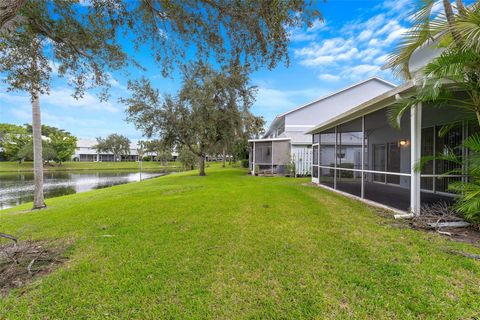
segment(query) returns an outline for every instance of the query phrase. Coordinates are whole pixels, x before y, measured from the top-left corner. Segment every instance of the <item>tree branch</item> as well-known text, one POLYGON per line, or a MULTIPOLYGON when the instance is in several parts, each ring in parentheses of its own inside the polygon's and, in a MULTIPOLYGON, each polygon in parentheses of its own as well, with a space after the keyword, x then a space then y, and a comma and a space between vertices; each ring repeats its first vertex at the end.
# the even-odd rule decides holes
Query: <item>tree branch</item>
POLYGON ((26 1, 27 0, 2 0, 2 2, 0 5, 0 31, 2 31, 5 26, 10 22, 14 20, 17 16, 20 9, 25 5, 26 1))

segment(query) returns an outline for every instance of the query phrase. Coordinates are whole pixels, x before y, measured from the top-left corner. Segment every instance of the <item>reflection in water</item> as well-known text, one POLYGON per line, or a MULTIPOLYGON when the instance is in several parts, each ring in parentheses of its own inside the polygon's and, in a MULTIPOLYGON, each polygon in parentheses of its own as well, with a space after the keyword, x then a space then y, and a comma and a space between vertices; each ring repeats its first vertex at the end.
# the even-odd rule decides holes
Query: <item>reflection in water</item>
MULTIPOLYGON (((167 174, 166 172, 152 171, 143 172, 115 171, 53 171, 49 172, 44 172, 44 189, 45 197, 49 198, 96 189, 103 188, 126 183, 153 178, 167 174)), ((0 173, 0 210, 24 203, 33 201, 33 191, 34 189, 32 172, 21 172, 17 173, 0 173)))

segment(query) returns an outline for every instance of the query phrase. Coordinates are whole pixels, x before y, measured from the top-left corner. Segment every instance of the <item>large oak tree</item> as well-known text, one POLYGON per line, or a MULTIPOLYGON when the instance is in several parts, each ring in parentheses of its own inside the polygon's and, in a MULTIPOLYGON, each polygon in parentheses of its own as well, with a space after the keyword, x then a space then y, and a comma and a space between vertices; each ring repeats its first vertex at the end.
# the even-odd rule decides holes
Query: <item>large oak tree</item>
POLYGON ((166 95, 163 99, 157 90, 146 80, 131 82, 128 87, 132 92, 131 97, 121 100, 128 108, 128 118, 149 137, 155 136, 162 140, 168 147, 185 147, 198 157, 199 176, 205 175, 205 161, 207 154, 214 152, 217 145, 229 137, 233 139, 237 136, 242 136, 250 126, 252 115, 249 110, 254 100, 255 88, 249 85, 248 70, 236 64, 217 70, 206 64, 191 65, 184 70, 182 87, 176 96, 166 95))

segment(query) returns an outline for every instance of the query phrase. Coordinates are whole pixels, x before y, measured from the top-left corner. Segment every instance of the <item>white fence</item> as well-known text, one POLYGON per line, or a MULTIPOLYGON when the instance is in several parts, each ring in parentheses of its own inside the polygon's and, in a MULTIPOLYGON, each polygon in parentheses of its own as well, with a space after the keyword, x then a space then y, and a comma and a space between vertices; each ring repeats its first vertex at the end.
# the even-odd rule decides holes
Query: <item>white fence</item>
POLYGON ((313 153, 311 148, 292 148, 291 153, 292 159, 295 163, 296 173, 298 175, 311 175, 312 161, 313 153))

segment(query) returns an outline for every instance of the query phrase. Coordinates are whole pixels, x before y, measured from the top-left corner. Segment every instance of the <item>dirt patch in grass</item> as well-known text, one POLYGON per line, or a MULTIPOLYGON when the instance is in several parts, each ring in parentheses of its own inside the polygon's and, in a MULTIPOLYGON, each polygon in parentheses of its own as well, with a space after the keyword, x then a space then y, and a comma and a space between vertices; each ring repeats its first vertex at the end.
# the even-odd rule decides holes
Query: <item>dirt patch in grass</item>
POLYGON ((454 227, 443 227, 440 229, 422 227, 417 224, 413 221, 409 219, 403 219, 395 220, 393 217, 393 213, 380 209, 375 209, 376 213, 380 216, 389 219, 385 222, 389 225, 395 228, 410 228, 416 230, 425 232, 438 234, 447 238, 453 241, 468 243, 472 244, 480 248, 480 231, 476 228, 471 226, 458 228, 454 227))
POLYGON ((56 242, 40 241, 30 241, 15 242, 0 245, 0 295, 4 296, 12 289, 21 287, 38 277, 49 273, 53 271, 55 267, 63 263, 67 260, 63 255, 68 245, 56 242))
POLYGON ((453 241, 469 243, 474 245, 480 248, 480 232, 472 227, 465 227, 461 228, 443 228, 440 230, 434 230, 432 229, 428 230, 416 228, 414 229, 424 230, 428 232, 436 233, 446 237, 453 241))

